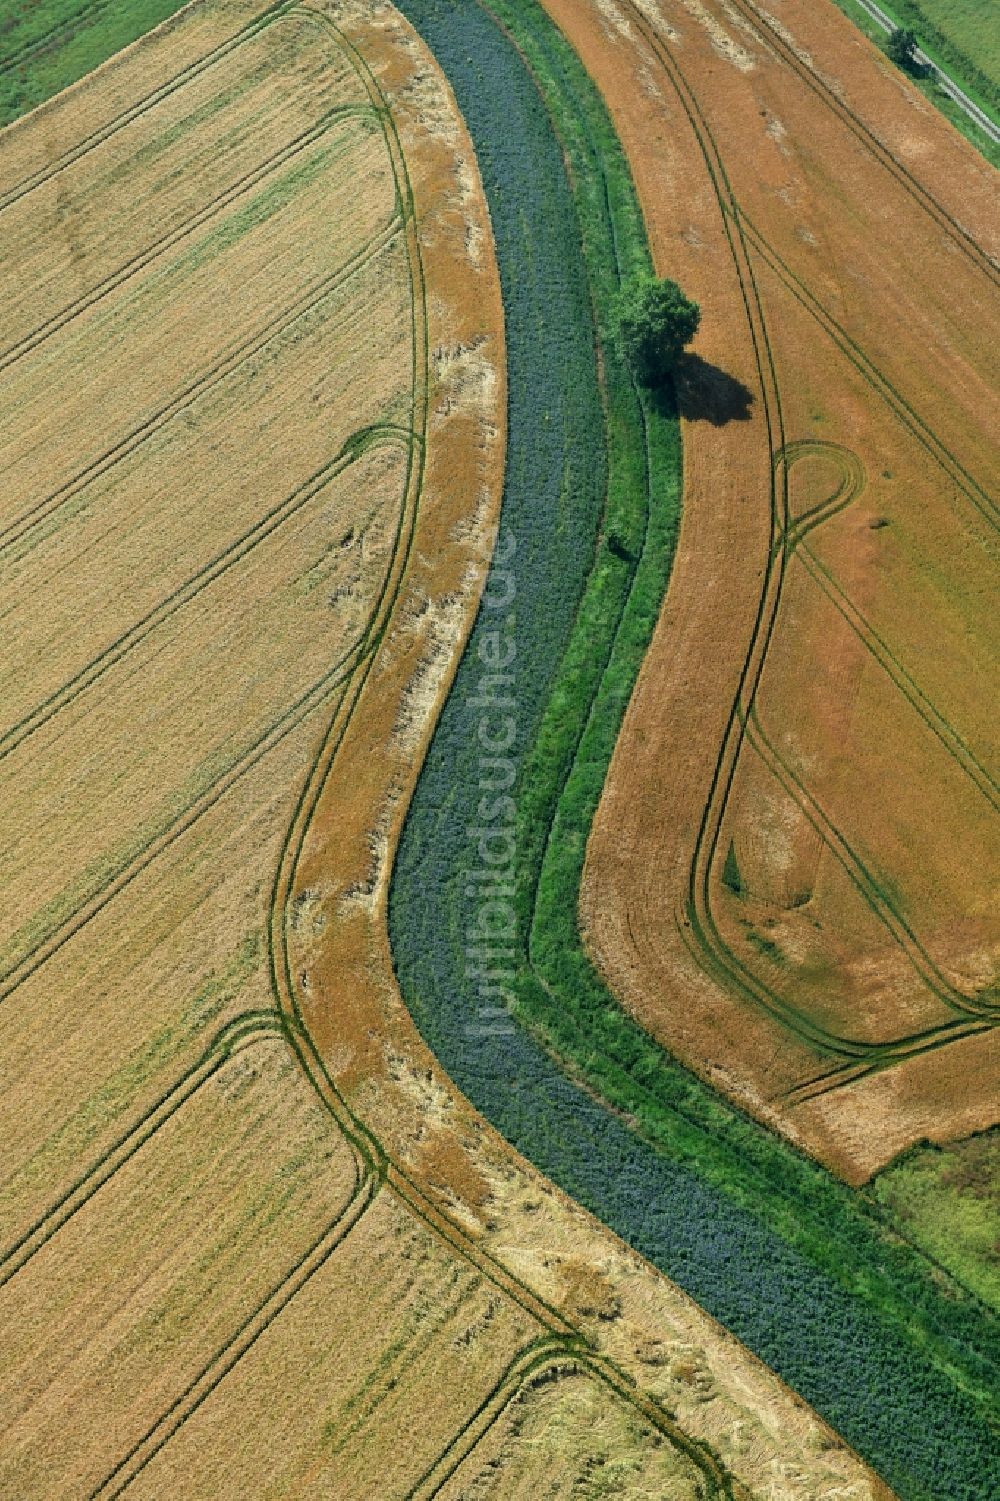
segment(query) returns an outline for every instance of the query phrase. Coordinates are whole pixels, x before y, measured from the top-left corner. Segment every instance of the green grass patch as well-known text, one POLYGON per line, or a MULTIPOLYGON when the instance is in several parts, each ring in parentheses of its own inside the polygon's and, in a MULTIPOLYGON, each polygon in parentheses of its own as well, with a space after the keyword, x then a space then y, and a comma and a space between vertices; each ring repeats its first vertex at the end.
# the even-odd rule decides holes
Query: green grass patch
POLYGON ((877 1176, 872 1187, 878 1199, 908 1236, 961 1282, 994 1308, 1000 1310, 1000 1128, 943 1148, 924 1144, 915 1148, 877 1176))
POLYGON ((90 0, 90 4, 75 0, 21 0, 16 3, 7 2, 0 9, 0 126, 4 126, 75 82, 180 9, 179 0, 90 0))

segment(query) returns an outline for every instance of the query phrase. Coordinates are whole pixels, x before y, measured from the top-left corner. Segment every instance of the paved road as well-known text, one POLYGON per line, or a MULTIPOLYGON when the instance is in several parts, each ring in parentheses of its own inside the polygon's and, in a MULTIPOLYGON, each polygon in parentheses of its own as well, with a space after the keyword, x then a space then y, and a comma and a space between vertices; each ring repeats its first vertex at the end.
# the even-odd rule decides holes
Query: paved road
MULTIPOLYGON (((915 54, 917 62, 930 68, 936 76, 939 87, 954 100, 965 113, 994 143, 1000 144, 1000 127, 925 53, 918 48, 915 54)), ((857 0, 868 15, 888 33, 897 28, 897 22, 872 0, 857 0)))

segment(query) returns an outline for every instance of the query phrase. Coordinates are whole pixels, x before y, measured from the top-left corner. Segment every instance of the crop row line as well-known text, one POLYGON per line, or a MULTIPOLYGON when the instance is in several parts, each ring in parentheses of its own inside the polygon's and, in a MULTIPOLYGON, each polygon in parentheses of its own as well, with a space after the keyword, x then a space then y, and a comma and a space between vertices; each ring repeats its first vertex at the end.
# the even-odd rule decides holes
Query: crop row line
POLYGON ((27 1265, 33 1257, 153 1135, 238 1049, 269 1037, 286 1035, 285 1020, 273 1011, 246 1012, 226 1024, 215 1036, 204 1051, 153 1103, 142 1116, 113 1142, 0 1256, 0 1288, 27 1265))
MULTIPOLYGON (((256 742, 168 826, 153 836, 132 859, 124 864, 99 891, 93 894, 4 974, 0 974, 0 1002, 6 999, 26 980, 180 836, 230 788, 343 681, 349 678, 354 664, 372 656, 378 641, 373 627, 390 582, 391 563, 366 625, 356 644, 293 705, 281 715, 256 742)), ((405 224, 408 238, 413 232, 412 198, 406 211, 405 224)), ((351 459, 364 451, 364 444, 355 444, 348 454, 351 459)), ((408 478, 413 465, 413 445, 408 445, 408 478)))
MULTIPOLYGON (((344 1239, 372 1201, 389 1170, 381 1147, 341 1100, 314 1045, 301 1023, 283 1013, 265 1013, 264 1030, 274 1030, 287 1039, 311 1082, 359 1154, 362 1165, 361 1188, 352 1203, 348 1218, 331 1227, 261 1305, 208 1361, 192 1381, 91 1493, 102 1501, 119 1496, 205 1400, 344 1239)), ((530 1312, 540 1311, 562 1328, 565 1322, 527 1287, 474 1243, 396 1168, 392 1169, 393 1186, 410 1210, 476 1268, 481 1270, 530 1312)), ((197 1083, 190 1083, 206 1062, 202 1059, 146 1114, 144 1130, 141 1123, 105 1154, 102 1170, 95 1166, 88 1175, 92 1193, 116 1171, 123 1159, 147 1140, 172 1110, 178 1108, 197 1083)), ((373 660, 374 650, 386 629, 388 614, 370 629, 371 650, 356 665, 349 707, 336 713, 334 723, 340 726, 337 745, 350 719, 373 660)), ((356 436, 345 445, 352 459, 367 449, 374 436, 370 431, 356 436)), ((60 1202, 67 1218, 78 1208, 79 1188, 73 1186, 60 1202)), ((252 1029, 257 1023, 241 1017, 228 1028, 232 1046, 236 1045, 242 1024, 252 1029)), ((322 750, 316 764, 317 797, 333 763, 322 766, 322 750)), ((411 465, 422 463, 422 444, 418 435, 408 447, 411 465)), ((315 806, 313 799, 306 818, 297 822, 299 852, 315 806)), ((582 1338, 570 1330, 563 1338, 568 1347, 575 1347, 582 1338)), ((403 552, 408 554, 413 525, 409 527, 403 552)), ((285 954, 286 982, 293 985, 285 954)), ((292 997, 296 1011, 298 1007, 293 986, 292 997)), ((299 806, 305 807, 305 788, 299 806)), ((55 1205, 49 1218, 58 1217, 55 1205)), ((291 886, 283 888, 285 901, 291 886)), ((426 413, 426 379, 423 404, 426 413)), ((389 601, 390 610, 398 588, 389 601)), ((407 223, 408 241, 412 224, 407 223)))
POLYGON ((47 161, 44 167, 26 177, 0 196, 0 213, 19 199, 50 180, 189 82, 277 20, 290 8, 287 0, 276 0, 275 4, 259 14, 232 35, 146 95, 80 140, 60 155, 47 161))
POLYGON ((101 477, 163 428, 180 412, 218 385, 343 286, 389 245, 399 230, 401 218, 395 213, 385 227, 363 245, 344 263, 330 274, 311 283, 295 300, 249 337, 230 345, 222 357, 201 372, 164 404, 112 445, 92 459, 80 470, 0 529, 0 554, 8 550, 27 532, 80 493, 95 479, 101 477))
MULTIPOLYGON (((748 741, 772 776, 795 803, 848 878, 863 901, 901 950, 924 985, 943 1005, 960 1014, 982 1016, 997 1008, 977 1005, 948 982, 896 905, 886 893, 854 847, 832 820, 815 795, 797 774, 765 730, 761 720, 759 705, 755 704, 747 723, 748 741)), ((909 1040, 932 1035, 931 1030, 910 1035, 909 1040)))
POLYGON ((977 242, 913 175, 816 71, 804 62, 767 15, 751 0, 731 0, 751 25, 766 33, 771 47, 784 63, 850 132, 879 164, 893 176, 911 198, 948 236, 976 267, 995 285, 1000 285, 1000 270, 977 242))
MULTIPOLYGON (((384 1154, 369 1132, 348 1113, 336 1093, 312 1041, 298 1019, 279 1009, 263 1023, 267 1030, 275 1029, 286 1039, 305 1074, 348 1141, 355 1158, 355 1184, 346 1206, 289 1272, 272 1289, 267 1299, 243 1320, 166 1409, 91 1492, 92 1501, 108 1501, 120 1495, 208 1397, 345 1239, 369 1206, 385 1180, 384 1154)), ((74 1186, 22 1240, 24 1250, 33 1251, 40 1233, 49 1238, 144 1143, 220 1063, 227 1049, 216 1046, 187 1072, 78 1184, 74 1186)), ((404 539, 404 512, 412 511, 413 477, 422 474, 425 416, 418 437, 406 433, 407 483, 391 561, 361 642, 355 650, 354 670, 333 668, 320 682, 348 680, 355 703, 360 682, 367 675, 398 590, 398 559, 401 549, 405 560, 412 535, 412 516, 404 539)), ((413 353, 414 390, 427 414, 426 337, 424 332, 422 361, 414 338, 413 353)), ((340 462, 354 462, 382 435, 370 428, 345 443, 340 462)), ((405 227, 409 249, 415 242, 412 197, 406 199, 405 227)), ((231 1040, 240 1027, 239 1021, 219 1035, 231 1040)), ((386 143, 392 158, 392 147, 387 132, 386 143)), ((301 703, 311 700, 314 690, 301 703)))
POLYGON ((859 459, 847 449, 823 440, 803 440, 789 445, 775 460, 789 469, 799 458, 811 455, 831 458, 845 466, 841 483, 835 495, 793 519, 775 544, 797 558, 883 671, 993 809, 1000 812, 1000 787, 958 732, 928 698, 885 641, 852 602, 837 582, 833 574, 804 543, 805 537, 817 526, 844 508, 861 489, 864 471, 859 459))
POLYGON ((635 1390, 634 1384, 615 1367, 597 1355, 558 1338, 540 1336, 518 1353, 481 1403, 456 1432, 438 1457, 406 1494, 405 1501, 429 1501, 438 1496, 515 1401, 534 1386, 541 1385, 578 1372, 610 1389, 616 1397, 631 1406, 661 1437, 683 1453, 700 1475, 699 1495, 706 1501, 741 1501, 747 1494, 724 1468, 709 1448, 688 1436, 656 1400, 635 1390))
MULTIPOLYGON (((448 946, 422 952, 441 926, 452 931, 462 915, 452 892, 466 852, 441 810, 441 799, 461 809, 476 785, 455 750, 469 694, 476 690, 474 632, 414 797, 397 862, 389 919, 401 982, 426 1035, 468 1094, 518 1147, 733 1329, 872 1457, 919 1484, 934 1476, 943 1426, 936 1411, 917 1450, 903 1452, 872 1393, 891 1387, 897 1402, 934 1391, 968 1447, 960 1469, 964 1480, 987 1449, 983 1417, 992 1370, 981 1303, 937 1290, 927 1260, 894 1238, 887 1219, 676 1063, 613 1001, 581 948, 577 907, 586 833, 610 753, 603 743, 585 746, 574 795, 587 822, 576 822, 567 808, 565 835, 549 852, 556 868, 546 875, 546 937, 557 1005, 519 968, 513 1035, 470 1044, 466 1022, 473 997, 448 946), (813 1343, 816 1310, 836 1310, 858 1368, 847 1371, 813 1343), (781 1318, 760 1317, 761 1301, 745 1291, 767 1285, 781 1318), (718 1258, 702 1248, 719 1233, 727 1240, 718 1258), (676 1193, 670 1214, 657 1215, 654 1205, 676 1193), (433 887, 423 910, 419 901, 429 878, 433 887)), ((482 102, 482 80, 468 6, 403 0, 443 59, 480 149, 501 254, 508 252, 510 185, 520 180, 505 124, 482 102)), ((581 95, 598 112, 602 104, 567 45, 552 67, 538 57, 535 29, 560 42, 556 27, 536 4, 498 2, 560 119, 578 114, 581 95)), ((596 214, 605 198, 591 180, 592 163, 581 151, 567 163, 580 215, 596 214)), ((518 329, 517 245, 510 242, 506 288, 511 330, 518 329)), ((573 688, 557 677, 550 693, 552 715, 576 715, 573 688)), ((602 228, 589 220, 580 226, 589 275, 602 228)), ((520 497, 515 470, 504 500, 517 527, 520 497)), ((529 615, 534 578, 521 578, 519 598, 529 615)), ((625 661, 623 692, 634 682, 636 663, 625 661)), ((513 404, 511 415, 530 433, 528 417, 513 404)), ((628 182, 620 182, 616 203, 628 205, 628 182)), ((531 129, 520 150, 532 159, 531 129)))
MULTIPOLYGON (((301 793, 278 866, 271 901, 272 918, 268 927, 273 992, 280 1011, 293 1017, 299 1028, 306 1032, 288 947, 287 913, 301 855, 319 801, 331 775, 338 752, 371 668, 369 663, 359 672, 360 682, 345 699, 301 793)), ((536 1319, 579 1348, 582 1338, 551 1305, 544 1303, 532 1289, 471 1240, 398 1165, 388 1159, 381 1148, 388 1184, 393 1191, 426 1225, 536 1319)), ((324 1066, 326 1092, 337 1100, 341 1111, 348 1110, 324 1066)), ((414 235, 414 266, 420 269, 419 246, 414 235)), ((372 88, 379 89, 363 61, 359 58, 372 88)), ((421 269, 419 273, 423 310, 425 294, 421 269)), ((406 173, 405 155, 399 147, 402 170, 406 173)), ((423 474, 416 479, 418 498, 423 474)), ((391 128, 395 129, 391 114, 386 112, 391 128)), ((414 418, 415 431, 422 431, 414 418)), ((426 321, 422 326, 426 340, 426 321)))
MULTIPOLYGON (((318 793, 347 728, 395 604, 411 543, 423 472, 428 390, 425 294, 414 223, 412 191, 406 175, 404 224, 411 283, 413 403, 412 422, 415 441, 409 443, 406 482, 389 567, 368 628, 369 647, 348 676, 347 687, 301 789, 285 839, 272 890, 268 928, 269 965, 274 997, 300 1064, 321 1100, 359 1154, 364 1167, 364 1197, 358 1199, 359 1210, 339 1234, 332 1228, 272 1299, 212 1359, 178 1399, 167 1409, 93 1494, 92 1501, 113 1501, 178 1431, 343 1240, 385 1182, 386 1157, 379 1143, 343 1102, 303 1022, 294 991, 287 952, 286 907, 292 879, 318 793)), ((401 150, 393 118, 387 113, 380 116, 399 191, 401 150)), ((356 50, 341 36, 340 43, 359 73, 356 50)), ((341 35, 325 17, 310 16, 320 27, 341 35)), ((364 452, 364 440, 354 445, 355 452, 364 452)))
MULTIPOLYGON (((772 546, 750 643, 693 856, 688 919, 714 971, 796 1031, 803 1040, 826 1051, 851 1056, 857 1045, 835 1036, 787 1004, 733 953, 718 930, 711 907, 711 871, 743 741, 742 728, 752 710, 778 614, 786 564, 786 551, 776 549, 775 538, 789 533, 787 466, 782 465, 778 493, 771 485, 772 546), (778 522, 775 508, 780 499, 782 521, 778 522)), ((698 139, 720 205, 725 231, 734 257, 757 353, 767 427, 772 431, 772 410, 782 440, 777 448, 771 436, 772 454, 785 451, 779 385, 769 345, 763 311, 744 228, 760 250, 762 239, 739 209, 710 127, 671 51, 630 0, 637 24, 668 73, 698 139), (767 380, 758 349, 767 350, 767 380), (760 325, 759 343, 754 330, 755 315, 760 325)), ((884 383, 883 395, 896 397, 897 416, 903 407, 915 424, 921 421, 855 345, 855 353, 884 383)), ((947 456, 965 474, 940 443, 935 457, 947 456)), ((924 427, 928 439, 938 442, 924 427)))
POLYGON ((372 448, 376 442, 412 441, 409 434, 404 435, 391 424, 365 430, 368 441, 363 445, 348 439, 340 453, 256 521, 254 525, 237 538, 107 646, 73 676, 0 737, 0 762, 102 677, 138 645, 229 570, 246 559, 264 541, 269 538, 372 448))
POLYGON ((925 694, 882 637, 849 598, 811 548, 800 547, 794 556, 857 635, 876 662, 994 810, 1000 812, 1000 787, 965 741, 925 694))
MULTIPOLYGON (((788 511, 787 464, 772 463, 775 471, 780 467, 781 522, 776 520, 776 496, 772 487, 772 541, 759 608, 731 716, 724 739, 694 853, 688 919, 713 971, 794 1031, 803 1041, 844 1058, 868 1053, 866 1046, 835 1035, 786 1002, 739 959, 722 937, 711 909, 711 871, 743 741, 743 727, 750 719, 771 638, 776 627, 788 553, 775 539, 786 537, 793 526, 788 511)), ((745 224, 753 239, 755 234, 736 202, 712 133, 669 49, 636 11, 648 42, 658 54, 677 89, 697 135, 711 175, 748 307, 748 286, 761 327, 761 341, 769 350, 764 317, 748 248, 743 232, 745 224)), ((773 405, 780 426, 780 395, 776 372, 768 354, 771 390, 762 377, 761 388, 766 411, 773 405)), ((783 440, 778 453, 786 449, 783 440)))
POLYGON ((842 1061, 801 1081, 784 1092, 780 1097, 787 1106, 800 1105, 873 1074, 996 1028, 996 1017, 975 1017, 964 1021, 947 1024, 938 1029, 903 1039, 897 1044, 885 1044, 883 1050, 873 1051, 870 1056, 850 1062, 842 1061))
MULTIPOLYGON (((804 785, 764 733, 756 706, 751 716, 751 739, 763 762, 801 808, 867 904, 903 950, 925 985, 946 1005, 958 1011, 983 1016, 996 1008, 980 1005, 950 985, 897 908, 804 785), (788 784, 790 778, 795 784, 795 791, 788 784)), ((836 445, 807 441, 793 445, 778 459, 789 469, 797 459, 810 454, 832 457, 845 465, 842 480, 835 495, 795 519, 778 543, 790 554, 796 554, 805 535, 847 505, 861 489, 864 470, 854 455, 836 445)), ((958 753, 965 749, 957 734, 915 686, 909 691, 903 676, 897 686, 923 721, 936 733, 964 771, 969 772, 967 757, 978 767, 968 751, 964 757, 958 753), (925 712, 920 700, 926 701, 929 712, 925 712)), ((861 619, 827 570, 820 570, 844 601, 840 613, 868 651, 874 655, 873 644, 860 629, 861 619)), ((805 566, 812 577, 820 568, 811 552, 805 566)), ((837 603, 830 589, 824 589, 832 603, 837 603)))
POLYGON ((520 1394, 541 1379, 547 1379, 582 1368, 582 1363, 575 1349, 558 1338, 543 1335, 535 1338, 517 1354, 489 1392, 453 1435, 446 1446, 406 1493, 405 1501, 428 1501, 437 1496, 520 1394))
POLYGON ((846 357, 873 392, 883 400, 909 434, 926 450, 937 465, 944 471, 955 487, 994 530, 998 529, 997 504, 917 412, 903 394, 874 363, 810 289, 801 281, 741 209, 735 203, 732 210, 751 245, 768 267, 815 319, 846 357))
POLYGON ((49 47, 66 32, 71 32, 83 20, 94 17, 110 7, 112 0, 86 0, 77 9, 42 35, 20 46, 0 59, 0 76, 12 71, 31 57, 49 47))
POLYGON ((360 104, 344 104, 328 111, 314 124, 256 167, 233 182, 219 194, 130 259, 120 265, 79 297, 27 332, 17 341, 0 349, 0 372, 10 367, 83 313, 96 305, 167 251, 232 204, 252 188, 295 159, 334 128, 342 120, 371 115, 370 107, 360 104))
MULTIPOLYGON (((671 50, 637 5, 628 0, 628 9, 675 92, 688 119, 708 171, 737 278, 755 358, 769 450, 769 506, 771 542, 749 642, 716 761, 691 860, 684 926, 690 927, 708 968, 770 1014, 791 1021, 788 1007, 775 992, 754 975, 726 943, 717 927, 711 904, 711 873, 743 743, 745 721, 752 707, 775 626, 787 560, 784 549, 774 544, 789 528, 787 467, 774 461, 786 444, 779 383, 762 303, 735 198, 718 146, 697 100, 671 50)), ((851 1049, 804 1015, 792 1024, 803 1040, 822 1049, 851 1049)))
MULTIPOLYGON (((701 1135, 700 1151, 703 1157, 711 1155, 713 1135, 706 1133, 706 1111, 712 1115, 710 1107, 692 1096, 693 1084, 680 1080, 666 1098, 661 1091, 650 1091, 643 1086, 642 1079, 655 1077, 655 1071, 639 1075, 625 1065, 631 1097, 624 1103, 620 1091, 612 1090, 612 1096, 621 1108, 632 1114, 638 1111, 642 1115, 640 1100, 667 1112, 677 1120, 678 1132, 671 1144, 673 1150, 683 1150, 680 1144, 692 1129, 701 1135)), ((740 1203, 757 1205, 762 1189, 772 1204, 779 1199, 785 1199, 795 1215, 801 1208, 798 1198, 778 1185, 771 1175, 756 1182, 755 1169, 761 1165, 753 1151, 754 1141, 752 1137, 746 1144, 752 1150, 742 1166, 749 1171, 745 1181, 757 1183, 748 1198, 741 1196, 740 1203)), ((584 1056, 569 1050, 586 1077, 592 1081, 594 1068, 587 1066, 587 1060, 593 1060, 593 1050, 603 1045, 599 1039, 605 1034, 591 1033, 586 1037, 584 1056)), ((535 1030, 544 1025, 548 1047, 554 1046, 554 1032, 538 1020, 538 1008, 524 1002, 535 1030)), ((576 889, 571 897, 563 892, 559 911, 574 909, 577 895, 576 889)), ((564 989, 559 992, 562 1005, 559 1016, 570 1003, 564 989)), ((653 1069, 652 1060, 644 1054, 642 1067, 653 1069)), ((562 1040, 561 1046, 565 1047, 565 1029, 557 1029, 562 1040)), ((579 942, 578 932, 574 931, 573 941, 579 942)), ((719 1121, 715 1118, 712 1125, 713 1133, 719 1121)), ((780 1210, 774 1218, 781 1219, 780 1210)), ((573 830, 575 841, 580 841, 573 830)), ((686 1150, 692 1150, 689 1142, 686 1150)), ((571 939, 567 932, 566 941, 571 939)))
POLYGON ((349 674, 349 668, 332 670, 321 677, 268 727, 265 732, 173 819, 153 834, 132 857, 119 866, 110 879, 89 896, 0 975, 0 1002, 6 1001, 57 952, 189 829, 334 691, 349 674))
POLYGON ((89 1493, 89 1501, 115 1501, 207 1399, 274 1322, 299 1291, 320 1270, 354 1230, 378 1195, 381 1186, 378 1180, 369 1176, 355 1187, 348 1202, 294 1267, 275 1285, 267 1299, 238 1325, 237 1329, 142 1436, 89 1493))

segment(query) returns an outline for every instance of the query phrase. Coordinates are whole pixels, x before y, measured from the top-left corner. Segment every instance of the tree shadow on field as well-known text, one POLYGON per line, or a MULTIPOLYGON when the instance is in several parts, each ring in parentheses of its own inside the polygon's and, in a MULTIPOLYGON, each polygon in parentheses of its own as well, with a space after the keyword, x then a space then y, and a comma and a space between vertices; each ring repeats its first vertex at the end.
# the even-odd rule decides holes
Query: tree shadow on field
POLYGON ((663 393, 663 401, 670 401, 680 416, 689 421, 707 421, 718 428, 734 421, 749 421, 754 397, 751 391, 740 381, 696 354, 686 352, 678 362, 674 374, 675 393, 663 393))

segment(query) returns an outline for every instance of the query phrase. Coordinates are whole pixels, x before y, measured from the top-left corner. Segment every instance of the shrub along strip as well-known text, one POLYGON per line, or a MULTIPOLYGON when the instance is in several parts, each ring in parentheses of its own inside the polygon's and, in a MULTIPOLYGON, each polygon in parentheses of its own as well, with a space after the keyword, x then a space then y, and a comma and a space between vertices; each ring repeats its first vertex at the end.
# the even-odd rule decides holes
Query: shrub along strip
POLYGON ((500 534, 504 571, 516 584, 516 599, 503 615, 505 668, 516 713, 516 735, 505 753, 516 763, 517 939, 512 983, 517 1026, 482 1025, 479 979, 468 967, 469 868, 477 859, 467 831, 480 823, 484 663, 497 653, 498 610, 487 601, 476 624, 423 769, 401 843, 390 900, 390 935, 403 994, 425 1037, 461 1088, 519 1150, 685 1288, 803 1394, 908 1499, 980 1496, 991 1453, 990 1396, 996 1381, 983 1309, 952 1286, 941 1292, 927 1261, 892 1236, 861 1197, 736 1110, 666 1056, 617 1006, 582 952, 575 914, 585 841, 629 694, 657 615, 669 567, 677 518, 679 455, 676 421, 666 405, 639 402, 601 321, 622 276, 650 265, 629 173, 603 105, 576 59, 533 0, 490 0, 489 12, 465 0, 400 0, 449 77, 475 142, 493 218, 507 317, 510 451, 500 534), (566 423, 573 391, 596 390, 601 375, 605 431, 566 423), (599 334, 600 356, 565 339, 572 306, 586 325, 584 277, 599 334), (597 478, 607 472, 606 510, 597 528, 597 478), (552 454, 553 429, 566 454, 552 454))

